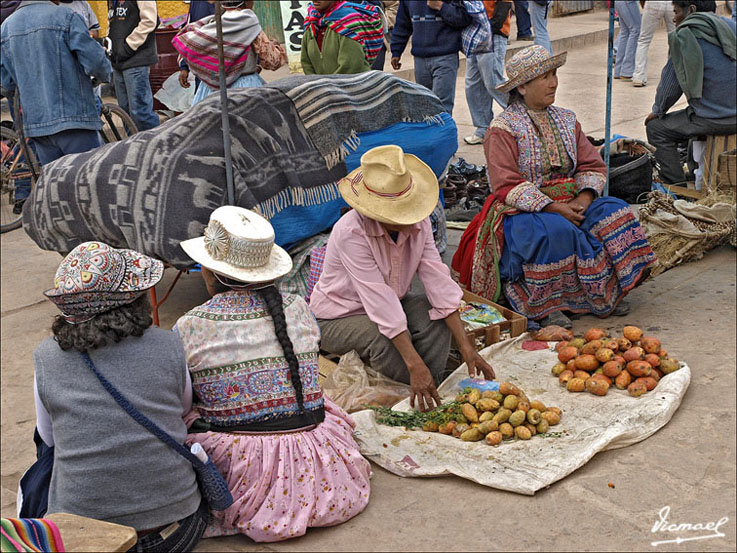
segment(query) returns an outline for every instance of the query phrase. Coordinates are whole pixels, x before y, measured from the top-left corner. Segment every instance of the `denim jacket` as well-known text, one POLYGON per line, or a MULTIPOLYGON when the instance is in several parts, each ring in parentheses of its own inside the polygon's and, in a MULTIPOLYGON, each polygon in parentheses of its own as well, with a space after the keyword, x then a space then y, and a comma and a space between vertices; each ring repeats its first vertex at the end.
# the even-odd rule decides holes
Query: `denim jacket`
POLYGON ((12 95, 17 89, 20 93, 25 134, 30 137, 46 136, 70 129, 82 129, 99 130, 102 125, 95 101, 90 76, 94 76, 101 82, 110 82, 112 69, 103 48, 89 36, 87 27, 80 16, 68 8, 45 1, 24 1, 0 26, 0 82, 4 95, 12 95))

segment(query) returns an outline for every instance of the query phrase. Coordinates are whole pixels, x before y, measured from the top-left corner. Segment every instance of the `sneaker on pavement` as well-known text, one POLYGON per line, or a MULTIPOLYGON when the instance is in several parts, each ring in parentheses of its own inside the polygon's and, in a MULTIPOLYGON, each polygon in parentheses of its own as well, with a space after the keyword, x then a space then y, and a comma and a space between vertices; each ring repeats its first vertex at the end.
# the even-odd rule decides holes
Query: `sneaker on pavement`
POLYGON ((633 80, 632 83, 633 83, 633 87, 645 87, 646 85, 646 83, 641 81, 633 80))
POLYGON ((621 80, 626 82, 630 82, 633 81, 632 77, 621 76, 620 79, 621 80))
POLYGON ((484 142, 484 138, 478 136, 474 134, 475 135, 468 136, 464 138, 464 140, 467 144, 472 145, 482 144, 484 142))

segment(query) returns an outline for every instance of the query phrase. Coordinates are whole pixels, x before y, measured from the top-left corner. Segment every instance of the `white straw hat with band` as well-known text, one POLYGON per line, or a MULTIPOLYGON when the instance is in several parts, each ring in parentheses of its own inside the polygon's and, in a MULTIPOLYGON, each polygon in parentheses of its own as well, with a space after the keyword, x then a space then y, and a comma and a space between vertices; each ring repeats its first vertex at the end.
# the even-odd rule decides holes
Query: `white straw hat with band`
POLYGON ((344 200, 361 214, 383 223, 401 225, 409 225, 417 223, 428 217, 437 206, 439 194, 437 178, 431 168, 414 155, 404 153, 401 147, 393 145, 375 147, 362 155, 360 166, 339 181, 339 190, 344 200))
POLYGON ((292 268, 292 259, 285 250, 274 244, 274 231, 269 221, 254 211, 235 206, 224 206, 213 211, 203 236, 181 242, 181 247, 192 259, 211 271, 242 282, 255 283, 271 281, 287 274, 292 268))

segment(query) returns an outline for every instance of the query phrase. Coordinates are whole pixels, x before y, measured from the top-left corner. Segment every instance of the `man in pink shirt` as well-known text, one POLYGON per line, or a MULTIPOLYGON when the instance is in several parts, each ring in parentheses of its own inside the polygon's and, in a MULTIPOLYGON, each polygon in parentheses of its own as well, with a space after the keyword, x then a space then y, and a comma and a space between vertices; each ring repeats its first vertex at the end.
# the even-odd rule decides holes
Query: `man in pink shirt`
POLYGON ((452 334, 472 377, 478 373, 489 379, 494 378, 493 369, 477 352, 465 334, 458 310, 462 296, 461 288, 451 279, 448 267, 443 263, 435 246, 429 216, 438 201, 438 182, 432 170, 415 156, 406 154, 397 146, 381 146, 366 152, 361 159, 361 166, 339 182, 341 195, 353 209, 339 220, 334 227, 327 246, 323 271, 310 297, 310 306, 317 318, 322 332, 321 349, 341 355, 354 350, 374 369, 397 381, 409 383, 412 390, 411 405, 425 410, 441 403, 435 387, 447 362, 452 334), (409 294, 415 274, 424 286, 425 294, 409 294))

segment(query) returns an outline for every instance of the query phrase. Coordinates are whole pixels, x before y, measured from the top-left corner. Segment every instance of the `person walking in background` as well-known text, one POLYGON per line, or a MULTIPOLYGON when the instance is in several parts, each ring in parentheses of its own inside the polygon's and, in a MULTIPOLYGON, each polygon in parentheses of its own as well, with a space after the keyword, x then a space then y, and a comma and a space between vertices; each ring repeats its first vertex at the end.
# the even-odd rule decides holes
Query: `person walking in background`
POLYGON ((386 21, 386 26, 384 40, 381 50, 374 61, 371 66, 371 70, 383 70, 385 62, 385 57, 386 51, 390 48, 392 32, 395 24, 397 11, 398 10, 399 0, 383 0, 383 6, 384 14, 386 21))
POLYGON ((619 18, 621 38, 618 39, 618 47, 614 71, 614 78, 628 81, 632 80, 635 69, 635 60, 640 29, 641 17, 637 0, 616 0, 615 4, 619 18))
POLYGON ((459 52, 461 48, 461 32, 473 21, 460 0, 429 0, 425 1, 409 0, 400 0, 396 21, 391 42, 392 66, 396 71, 401 68, 401 57, 411 36, 413 41, 411 50, 415 64, 415 81, 429 89, 441 100, 448 113, 452 115, 454 105, 456 81, 459 64, 459 52))
POLYGON ((548 17, 550 9, 552 5, 552 0, 533 0, 529 5, 529 9, 532 26, 534 30, 534 44, 542 46, 548 50, 553 55, 552 45, 547 28, 548 17))
MULTIPOLYGON (((222 30, 225 58, 226 85, 228 89, 258 87, 263 86, 265 82, 259 73, 260 68, 275 70, 287 63, 285 48, 275 40, 269 39, 261 28, 258 18, 252 10, 254 0, 221 0, 224 11, 222 18, 222 30)), ((211 15, 188 25, 171 41, 173 45, 201 81, 195 93, 192 104, 195 105, 220 89, 218 70, 218 46, 215 16, 211 15)))
POLYGON ((652 111, 645 121, 648 142, 656 147, 655 156, 660 165, 660 174, 664 182, 670 184, 682 183, 685 179, 677 148, 679 144, 695 136, 706 135, 728 135, 737 133, 737 39, 735 35, 736 26, 733 20, 715 15, 716 3, 712 0, 673 0, 675 28, 669 35, 669 58, 662 71, 652 111), (684 93, 688 101, 688 108, 667 113, 684 93))
MULTIPOLYGON (((0 80, 3 94, 9 97, 18 92, 23 116, 23 131, 29 139, 42 166, 66 154, 85 152, 101 145, 98 131, 102 126, 94 96, 91 75, 101 82, 110 82, 112 69, 102 46, 92 39, 83 20, 71 10, 51 2, 26 2, 17 7, 14 13, 2 22, 0 29, 0 80), (33 56, 33 63, 29 63, 29 56, 33 56)), ((30 191, 29 185, 26 190, 16 190, 14 212, 19 213, 30 191)))
POLYGON ((633 76, 633 86, 638 87, 644 87, 647 82, 648 53, 650 44, 658 27, 659 27, 661 20, 665 21, 666 28, 668 33, 672 32, 676 28, 672 20, 673 10, 672 2, 669 0, 648 0, 647 2, 639 0, 643 8, 640 33, 637 44, 635 62, 635 68, 633 76))
POLYGON ((493 36, 490 51, 475 54, 467 58, 466 63, 465 89, 467 101, 473 124, 476 128, 474 134, 463 139, 469 144, 482 144, 489 125, 493 119, 493 101, 497 102, 502 110, 507 109, 508 95, 495 89, 504 79, 504 65, 508 38, 510 30, 510 15, 512 2, 508 0, 483 0, 489 18, 493 36))
POLYGON ((380 50, 384 39, 383 30, 384 23, 379 10, 375 5, 332 0, 314 0, 308 7, 308 12, 304 22, 305 29, 302 40, 301 61, 302 69, 306 75, 317 74, 353 74, 369 71, 380 50))
MULTIPOLYGON (((209 16, 214 15, 214 2, 207 0, 191 0, 189 6, 187 24, 188 25, 209 16)), ((183 56, 180 62, 179 84, 184 88, 190 88, 190 83, 188 82, 189 76, 189 66, 183 56)), ((199 78, 195 76, 195 93, 200 83, 199 78)))
POLYGON ((112 44, 111 58, 113 69, 114 85, 118 104, 131 116, 139 131, 154 128, 160 124, 159 116, 153 111, 153 96, 149 80, 150 66, 158 63, 158 57, 155 39, 155 31, 158 25, 157 2, 149 0, 108 0, 109 37, 112 44))
POLYGON ((61 3, 76 13, 80 15, 87 26, 91 37, 95 39, 99 39, 99 34, 100 26, 97 17, 92 9, 91 5, 85 0, 60 0, 61 3))
POLYGON ((514 0, 514 11, 517 30, 517 40, 526 41, 532 41, 533 39, 530 15, 528 9, 528 0, 514 0))

